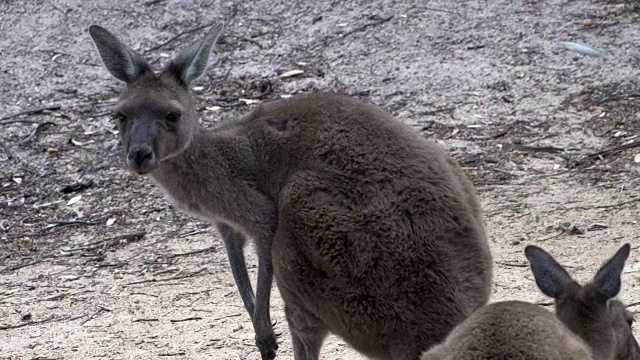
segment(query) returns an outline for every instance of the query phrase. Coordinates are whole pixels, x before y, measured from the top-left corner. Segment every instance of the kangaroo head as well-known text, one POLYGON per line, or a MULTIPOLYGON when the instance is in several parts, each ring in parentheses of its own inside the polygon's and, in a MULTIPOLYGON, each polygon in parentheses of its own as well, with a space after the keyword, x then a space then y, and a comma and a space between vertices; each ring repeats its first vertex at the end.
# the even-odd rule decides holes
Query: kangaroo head
POLYGON ((193 44, 180 54, 169 61, 159 73, 155 73, 144 59, 107 30, 97 25, 89 26, 89 32, 107 70, 116 78, 126 83, 126 87, 120 96, 114 112, 126 157, 126 163, 131 170, 139 174, 145 174, 154 170, 165 160, 177 155, 188 147, 197 128, 198 119, 193 97, 189 91, 189 84, 204 73, 213 46, 224 29, 224 23, 212 27, 202 41, 193 44))
POLYGON ((625 244, 599 270, 591 281, 583 286, 577 283, 553 257, 542 249, 535 246, 526 246, 525 251, 538 286, 544 294, 555 299, 556 315, 566 326, 588 343, 596 359, 616 359, 640 360, 640 348, 632 333, 632 315, 619 300, 614 299, 621 289, 621 274, 626 260, 630 252, 630 244, 625 244))

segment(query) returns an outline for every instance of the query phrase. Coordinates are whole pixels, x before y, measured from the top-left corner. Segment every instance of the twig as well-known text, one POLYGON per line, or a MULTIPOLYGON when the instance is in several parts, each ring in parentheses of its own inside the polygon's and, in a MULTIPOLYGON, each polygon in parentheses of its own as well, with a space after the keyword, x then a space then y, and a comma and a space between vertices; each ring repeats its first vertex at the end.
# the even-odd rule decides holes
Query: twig
POLYGON ((529 146, 517 145, 513 148, 516 150, 524 152, 534 152, 555 153, 561 153, 565 152, 565 149, 561 148, 554 147, 548 146, 543 147, 529 146))
POLYGON ((165 0, 150 0, 143 3, 146 6, 151 6, 153 5, 161 2, 165 0))
POLYGON ((178 236, 182 238, 186 237, 199 234, 205 233, 209 232, 209 229, 207 228, 204 229, 196 230, 182 234, 181 234, 178 236))
POLYGON ((86 319, 79 324, 83 325, 94 318, 99 314, 104 311, 111 312, 112 310, 108 308, 101 306, 99 306, 98 310, 91 315, 86 319))
POLYGON ((559 231, 558 233, 548 237, 536 240, 539 242, 542 242, 554 239, 559 237, 567 233, 565 232, 567 231, 559 231))
POLYGON ((380 18, 376 20, 358 27, 346 32, 339 35, 338 38, 344 38, 355 33, 363 31, 370 27, 377 26, 383 24, 392 20, 394 16, 392 15, 391 15, 387 17, 380 18))
POLYGON ((437 115, 441 113, 446 112, 450 113, 456 109, 453 107, 444 107, 442 108, 437 108, 433 110, 420 111, 418 114, 420 115, 427 116, 432 116, 437 115))
POLYGON ((600 209, 604 209, 620 207, 626 205, 638 202, 640 202, 640 197, 636 197, 638 198, 633 198, 629 200, 620 202, 618 203, 599 205, 588 206, 584 205, 571 207, 567 207, 562 210, 564 210, 568 211, 569 210, 579 210, 600 209))
POLYGON ((177 275, 173 277, 159 279, 155 278, 148 279, 137 281, 127 283, 124 285, 133 285, 152 282, 160 282, 183 279, 194 276, 199 274, 205 271, 206 269, 207 268, 202 268, 194 272, 181 275, 177 275))
MULTIPOLYGON (((242 313, 233 313, 235 314, 231 314, 215 318, 212 320, 216 321, 233 317, 237 317, 242 316, 242 313)), ((194 310, 197 311, 205 311, 203 310, 194 310)))
POLYGON ((216 250, 215 246, 211 246, 206 248, 187 252, 181 253, 172 254, 167 257, 171 258, 175 258, 178 257, 187 256, 213 251, 215 252, 216 250))
POLYGON ((156 208, 152 208, 144 211, 139 214, 143 215, 146 215, 151 213, 164 211, 169 209, 169 207, 160 207, 156 208))
POLYGON ((501 265, 508 267, 520 267, 524 268, 528 267, 528 264, 527 264, 509 263, 496 261, 495 263, 501 265))
POLYGON ((44 259, 39 259, 34 261, 26 263, 25 263, 11 267, 6 267, 6 268, 1 271, 3 272, 14 271, 22 268, 27 267, 38 264, 44 261, 44 259))
POLYGON ((634 142, 615 147, 596 152, 588 155, 576 161, 575 164, 576 165, 588 159, 592 158, 596 158, 603 157, 615 154, 633 148, 640 147, 640 141, 636 141, 634 142))
POLYGON ((160 320, 156 318, 142 318, 140 319, 135 319, 131 321, 133 322, 156 322, 160 320))
POLYGON ((36 121, 26 120, 8 120, 19 116, 26 115, 33 115, 41 113, 45 111, 59 110, 61 108, 58 104, 53 106, 49 106, 29 109, 23 110, 14 114, 10 115, 0 118, 0 125, 23 122, 32 122, 37 123, 36 121))
POLYGON ((618 96, 613 96, 607 97, 597 102, 600 106, 601 105, 608 102, 612 102, 616 101, 633 99, 638 98, 640 98, 640 93, 632 93, 634 94, 629 94, 618 96))
POLYGON ((202 317, 194 316, 196 317, 190 317, 182 319, 170 319, 170 322, 175 323, 189 321, 202 320, 202 317))
POLYGON ((96 225, 99 223, 90 221, 74 220, 76 221, 49 221, 48 224, 49 224, 48 228, 59 226, 80 225, 96 225))
POLYGON ((632 303, 631 303, 625 306, 627 307, 627 308, 636 306, 640 305, 640 301, 632 303))
POLYGON ((178 351, 180 352, 170 353, 161 353, 157 355, 161 357, 179 356, 184 356, 186 353, 183 351, 178 351))
POLYGON ((141 239, 146 235, 146 231, 139 231, 134 233, 128 234, 124 234, 100 240, 81 246, 69 249, 62 249, 66 252, 74 252, 86 250, 91 250, 101 246, 108 247, 118 243, 123 240, 130 241, 137 241, 141 239))
POLYGON ((179 33, 176 35, 170 38, 164 42, 150 48, 144 51, 143 54, 146 54, 150 52, 161 48, 175 41, 181 37, 188 34, 195 32, 208 27, 212 26, 215 22, 209 22, 209 23, 190 29, 184 31, 179 33))
POLYGON ((140 292, 132 292, 128 295, 132 296, 133 295, 140 295, 152 297, 156 298, 160 297, 158 295, 146 293, 140 292))
POLYGON ((481 137, 472 138, 472 140, 494 140, 505 136, 513 129, 510 127, 506 127, 505 129, 498 132, 492 135, 481 137))
POLYGON ((0 324, 0 330, 4 330, 15 329, 27 326, 39 324, 44 323, 50 321, 54 319, 54 316, 51 316, 47 318, 42 320, 32 321, 22 323, 13 325, 10 325, 0 324))

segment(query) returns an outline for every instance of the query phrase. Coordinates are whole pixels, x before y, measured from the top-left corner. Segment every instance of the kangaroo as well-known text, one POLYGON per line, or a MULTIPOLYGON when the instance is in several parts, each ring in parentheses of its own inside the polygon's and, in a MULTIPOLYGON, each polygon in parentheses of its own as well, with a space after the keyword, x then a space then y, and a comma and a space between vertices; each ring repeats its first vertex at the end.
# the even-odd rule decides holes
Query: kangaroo
POLYGON ((591 282, 584 286, 579 285, 546 251, 534 246, 526 246, 525 251, 538 286, 545 295, 555 298, 556 315, 536 305, 519 301, 509 301, 493 303, 477 311, 453 330, 443 343, 432 348, 422 356, 422 360, 478 360, 483 359, 562 360, 566 359, 605 360, 640 360, 640 350, 631 330, 632 317, 621 301, 613 299, 621 288, 620 275, 631 248, 627 243, 600 268, 591 282))
POLYGON ((630 253, 630 244, 625 244, 617 251, 615 255, 602 265, 591 281, 583 286, 576 282, 560 264, 549 254, 541 248, 531 245, 525 247, 525 254, 528 259, 538 287, 545 295, 554 298, 556 316, 574 333, 581 337, 589 346, 595 360, 640 360, 640 347, 632 332, 633 315, 626 309, 625 304, 615 298, 621 289, 621 275, 626 261, 630 253))
POLYGON ((251 318, 262 359, 274 359, 278 346, 270 318, 270 292, 274 276, 285 306, 295 360, 317 360, 328 332, 338 335, 359 352, 376 359, 418 360, 424 350, 441 341, 452 328, 488 301, 492 280, 492 262, 479 203, 472 185, 456 162, 440 148, 378 107, 349 97, 330 93, 305 94, 263 103, 241 118, 207 131, 200 124, 189 85, 204 73, 211 50, 225 25, 214 25, 201 41, 193 44, 155 73, 143 58, 102 27, 93 24, 88 30, 109 73, 127 84, 114 110, 128 167, 132 172, 149 177, 176 207, 215 224, 227 250, 230 266, 242 301, 251 318), (243 249, 247 237, 254 241, 257 253, 258 269, 255 295, 247 273, 243 249))
POLYGON ((455 328, 443 343, 435 346, 423 355, 422 360, 593 360, 589 348, 584 341, 574 334, 551 312, 537 305, 520 301, 505 301, 490 304, 478 310, 461 324, 455 328))

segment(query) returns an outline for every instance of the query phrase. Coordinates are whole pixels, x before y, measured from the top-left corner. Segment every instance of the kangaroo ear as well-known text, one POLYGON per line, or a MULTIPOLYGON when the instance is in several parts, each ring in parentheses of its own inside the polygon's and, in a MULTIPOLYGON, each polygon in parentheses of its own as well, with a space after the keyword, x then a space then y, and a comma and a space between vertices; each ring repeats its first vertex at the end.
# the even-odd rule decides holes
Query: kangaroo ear
POLYGON ((116 78, 127 83, 131 83, 144 73, 152 70, 145 60, 138 54, 127 46, 115 36, 105 29, 97 25, 90 25, 89 32, 107 70, 116 78))
POLYGON ((214 45, 224 30, 225 26, 224 22, 213 25, 209 31, 201 41, 193 44, 180 54, 173 59, 166 69, 174 75, 179 80, 186 85, 198 78, 203 74, 207 66, 209 56, 214 45))
POLYGON ((615 255, 611 258, 599 269, 591 283, 591 287, 600 294, 604 296, 608 299, 614 298, 619 292, 621 288, 621 275, 626 261, 630 253, 630 244, 625 244, 617 251, 615 255))
POLYGON ((549 254, 541 248, 531 245, 525 247, 525 254, 528 259, 538 287, 544 294, 555 299, 559 298, 568 286, 574 282, 574 281, 564 268, 549 254))

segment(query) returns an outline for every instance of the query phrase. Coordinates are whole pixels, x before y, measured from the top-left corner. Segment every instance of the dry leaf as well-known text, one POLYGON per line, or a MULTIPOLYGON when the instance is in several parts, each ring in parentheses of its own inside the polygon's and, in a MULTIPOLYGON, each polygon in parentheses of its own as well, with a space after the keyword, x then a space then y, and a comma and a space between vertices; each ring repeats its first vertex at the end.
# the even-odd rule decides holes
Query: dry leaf
POLYGON ((109 218, 106 223, 106 226, 110 226, 114 224, 116 220, 116 218, 109 218))
POLYGON ((14 177, 13 180, 15 183, 19 185, 22 184, 22 178, 18 177, 14 177))
POLYGON ((634 158, 634 162, 636 163, 640 163, 640 153, 639 153, 635 155, 634 158))
POLYGON ((70 199, 67 203, 68 206, 70 206, 77 203, 81 200, 82 196, 83 195, 78 195, 70 199))
POLYGON ((567 49, 567 50, 587 55, 597 57, 602 57, 606 55, 606 53, 604 50, 593 47, 589 45, 573 42, 560 42, 560 45, 567 49))
POLYGON ((239 101, 243 102, 248 105, 255 104, 257 104, 261 102, 260 100, 252 99, 248 99, 240 98, 239 101))
POLYGON ((300 75, 304 73, 304 71, 299 69, 295 69, 297 70, 292 70, 285 72, 279 76, 282 78, 292 77, 295 76, 300 75))
POLYGON ((82 146, 86 144, 79 141, 75 140, 72 138, 71 137, 70 141, 73 145, 78 146, 82 146))

